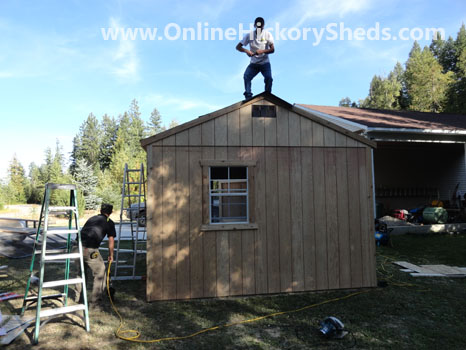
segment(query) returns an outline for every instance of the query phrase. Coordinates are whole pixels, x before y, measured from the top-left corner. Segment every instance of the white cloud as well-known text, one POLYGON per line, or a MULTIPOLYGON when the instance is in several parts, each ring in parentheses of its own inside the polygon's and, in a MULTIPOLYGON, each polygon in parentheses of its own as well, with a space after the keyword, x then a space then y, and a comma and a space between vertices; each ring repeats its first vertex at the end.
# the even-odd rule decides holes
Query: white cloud
POLYGON ((177 19, 183 21, 183 20, 202 19, 202 21, 216 21, 223 15, 228 14, 236 5, 237 0, 205 0, 201 2, 197 0, 172 0, 173 8, 177 15, 177 19))
MULTIPOLYGON (((135 81, 139 80, 139 59, 136 48, 135 41, 129 40, 123 40, 119 39, 118 44, 116 50, 112 48, 110 53, 112 57, 112 64, 110 67, 110 72, 116 76, 116 77, 124 80, 135 81)), ((117 18, 110 17, 110 27, 115 29, 123 27, 117 18)))
POLYGON ((4 71, 0 71, 0 79, 5 78, 10 78, 14 76, 13 72, 4 71))
POLYGON ((336 17, 342 18, 349 14, 361 12, 369 8, 373 0, 298 0, 277 17, 272 20, 272 23, 278 22, 282 25, 299 27, 311 20, 323 19, 327 18, 336 17))
POLYGON ((200 110, 207 113, 208 112, 220 109, 221 106, 209 103, 202 100, 196 99, 182 98, 170 96, 166 96, 158 94, 150 94, 143 99, 146 104, 151 104, 157 106, 157 108, 161 107, 170 106, 174 110, 183 111, 196 110, 200 110))
POLYGON ((232 9, 235 4, 236 0, 219 0, 209 3, 203 3, 200 8, 201 8, 201 12, 207 17, 214 20, 218 19, 221 15, 228 11, 232 9))

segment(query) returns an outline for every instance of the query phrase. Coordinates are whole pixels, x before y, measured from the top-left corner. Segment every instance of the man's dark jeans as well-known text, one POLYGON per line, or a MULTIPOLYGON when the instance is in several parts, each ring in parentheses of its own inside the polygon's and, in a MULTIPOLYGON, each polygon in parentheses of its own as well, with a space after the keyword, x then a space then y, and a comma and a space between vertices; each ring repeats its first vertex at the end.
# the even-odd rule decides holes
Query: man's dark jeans
POLYGON ((244 74, 244 78, 245 90, 244 95, 246 99, 251 98, 253 95, 251 91, 251 81, 259 72, 263 74, 265 86, 265 91, 271 93, 272 87, 272 80, 273 82, 272 76, 271 67, 270 63, 258 64, 250 63, 246 69, 244 74))

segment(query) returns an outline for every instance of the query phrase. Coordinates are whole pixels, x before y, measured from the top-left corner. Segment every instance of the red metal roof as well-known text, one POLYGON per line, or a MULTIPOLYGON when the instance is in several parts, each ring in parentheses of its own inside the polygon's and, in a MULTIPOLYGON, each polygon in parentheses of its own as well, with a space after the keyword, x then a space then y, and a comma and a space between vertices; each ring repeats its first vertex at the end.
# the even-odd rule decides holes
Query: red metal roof
POLYGON ((390 128, 427 129, 434 130, 438 129, 443 130, 466 130, 466 115, 459 115, 436 113, 405 111, 380 110, 345 107, 324 106, 300 104, 302 106, 322 113, 341 118, 370 127, 390 128))

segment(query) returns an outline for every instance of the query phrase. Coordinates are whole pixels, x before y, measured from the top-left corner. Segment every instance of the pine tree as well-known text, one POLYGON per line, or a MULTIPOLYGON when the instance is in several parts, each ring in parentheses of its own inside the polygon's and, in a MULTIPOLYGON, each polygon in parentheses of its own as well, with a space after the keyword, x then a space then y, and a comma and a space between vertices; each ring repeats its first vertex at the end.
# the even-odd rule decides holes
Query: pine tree
POLYGON ((348 97, 344 98, 342 98, 339 102, 339 106, 342 107, 350 107, 352 104, 352 102, 350 98, 348 97))
POLYGON ((130 168, 137 169, 139 168, 141 163, 146 163, 146 154, 144 150, 141 146, 140 141, 144 136, 145 126, 143 121, 140 117, 139 107, 136 100, 133 100, 128 111, 123 114, 119 119, 118 124, 117 137, 115 142, 114 151, 109 169, 114 181, 121 186, 123 179, 123 169, 126 162, 130 168))
POLYGON ((399 99, 402 89, 402 85, 399 80, 398 73, 391 72, 387 78, 385 78, 375 75, 372 80, 370 86, 369 94, 368 98, 364 101, 363 106, 364 108, 387 109, 399 109, 399 99))
POLYGON ((456 54, 455 43, 451 35, 446 41, 442 39, 438 32, 437 35, 433 40, 430 46, 430 49, 434 56, 442 66, 443 70, 443 74, 449 71, 454 71, 456 63, 456 54))
POLYGON ((460 29, 454 43, 455 65, 453 69, 454 74, 454 82, 451 86, 448 93, 449 109, 450 112, 466 114, 466 29, 464 23, 460 29))
POLYGON ((100 169, 103 170, 108 169, 110 165, 112 156, 114 152, 114 148, 117 137, 117 133, 118 127, 116 122, 114 118, 109 116, 105 114, 102 119, 101 126, 101 134, 102 136, 100 145, 99 158, 100 169))
POLYGON ((179 123, 174 119, 173 118, 170 122, 169 127, 169 129, 173 128, 179 125, 179 123))
POLYGON ((54 158, 50 147, 47 147, 45 151, 44 150, 45 156, 45 163, 42 164, 39 169, 40 175, 40 179, 41 183, 45 184, 52 181, 50 181, 51 177, 53 158, 54 158))
POLYGON ((80 130, 73 140, 73 148, 71 156, 71 161, 70 170, 72 174, 74 174, 76 163, 78 159, 85 159, 94 169, 98 169, 100 166, 99 162, 101 138, 101 131, 98 119, 91 113, 90 113, 87 118, 80 127, 80 130))
POLYGON ((455 71, 458 72, 460 68, 458 67, 458 63, 463 53, 466 49, 466 28, 464 23, 463 23, 457 35, 457 37, 454 44, 455 50, 455 56, 456 62, 455 67, 455 71))
POLYGON ((147 130, 147 136, 149 136, 157 134, 166 130, 162 123, 162 118, 157 108, 154 108, 151 114, 148 127, 147 130))
POLYGON ((74 176, 77 187, 84 197, 85 209, 90 210, 97 209, 101 202, 100 198, 96 197, 96 189, 98 184, 98 180, 94 173, 93 167, 84 159, 78 159, 76 162, 76 170, 74 176))
MULTIPOLYGON (((40 176, 39 177, 41 184, 52 183, 72 183, 72 179, 70 175, 64 172, 64 157, 62 147, 57 139, 55 152, 54 155, 49 147, 45 151, 45 164, 42 164, 39 169, 40 176)), ((51 196, 50 203, 53 205, 65 205, 69 204, 69 193, 66 193, 66 191, 53 191, 51 196)))
POLYGON ((34 163, 29 164, 29 181, 27 189, 27 203, 32 204, 40 204, 42 199, 42 194, 44 186, 40 179, 40 168, 34 163))
POLYGON ((451 86, 448 92, 448 103, 449 101, 448 110, 450 112, 457 113, 466 114, 466 49, 464 49, 458 58, 457 65, 457 71, 455 75, 455 82, 451 86))
POLYGON ((447 98, 447 91, 452 81, 452 72, 442 73, 443 69, 430 50, 426 47, 421 51, 419 45, 415 42, 409 58, 406 64, 406 73, 405 71, 407 93, 409 97, 409 109, 427 112, 439 112, 443 111, 446 105, 447 98))
POLYGON ((400 62, 397 62, 393 70, 389 75, 389 79, 393 79, 397 84, 400 88, 399 94, 397 93, 395 94, 396 100, 393 105, 394 109, 406 109, 408 106, 408 97, 405 78, 405 72, 400 62))
POLYGON ((26 191, 25 193, 26 185, 26 181, 24 168, 18 160, 15 153, 12 159, 9 166, 8 171, 8 181, 9 195, 12 197, 8 199, 10 203, 26 203, 26 191))

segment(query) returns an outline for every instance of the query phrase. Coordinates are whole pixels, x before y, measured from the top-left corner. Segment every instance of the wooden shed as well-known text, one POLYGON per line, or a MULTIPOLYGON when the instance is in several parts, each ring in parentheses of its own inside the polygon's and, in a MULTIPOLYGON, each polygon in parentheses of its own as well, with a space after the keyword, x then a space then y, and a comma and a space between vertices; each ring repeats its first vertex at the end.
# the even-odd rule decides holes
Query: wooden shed
POLYGON ((351 288, 376 287, 372 160, 372 149, 375 143, 332 123, 298 106, 290 104, 271 94, 263 93, 248 101, 243 101, 140 141, 147 152, 148 176, 147 217, 147 297, 149 301, 351 288))

